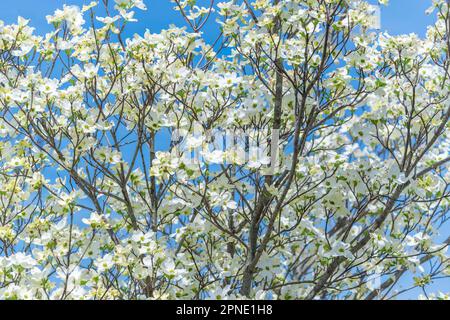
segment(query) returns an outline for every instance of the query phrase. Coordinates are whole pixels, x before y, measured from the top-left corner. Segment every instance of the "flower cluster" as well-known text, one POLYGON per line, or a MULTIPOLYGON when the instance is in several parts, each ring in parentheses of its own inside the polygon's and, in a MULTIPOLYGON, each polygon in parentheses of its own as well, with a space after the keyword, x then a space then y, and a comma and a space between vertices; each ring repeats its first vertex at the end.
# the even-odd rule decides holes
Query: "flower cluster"
MULTIPOLYGON (((23 17, 9 26, 0 21, 0 299, 219 299, 234 298, 279 299, 349 298, 356 299, 392 298, 401 293, 397 281, 405 274, 414 274, 412 286, 426 290, 430 284, 450 275, 448 225, 450 205, 450 87, 448 39, 450 12, 447 1, 435 0, 429 12, 436 12, 437 20, 423 39, 413 34, 394 36, 372 30, 373 6, 362 0, 284 0, 224 1, 209 7, 201 1, 173 0, 185 23, 154 33, 148 30, 127 38, 127 26, 135 20, 135 10, 146 10, 143 0, 116 0, 106 6, 105 16, 95 16, 96 1, 80 8, 68 4, 46 18, 55 30, 39 36, 23 17), (206 134, 215 130, 238 132, 231 140, 206 134), (221 36, 214 42, 205 41, 204 29, 211 27, 221 36), (278 166, 270 168, 274 156, 278 166)), ((448 299, 448 294, 436 293, 421 298, 448 299)))

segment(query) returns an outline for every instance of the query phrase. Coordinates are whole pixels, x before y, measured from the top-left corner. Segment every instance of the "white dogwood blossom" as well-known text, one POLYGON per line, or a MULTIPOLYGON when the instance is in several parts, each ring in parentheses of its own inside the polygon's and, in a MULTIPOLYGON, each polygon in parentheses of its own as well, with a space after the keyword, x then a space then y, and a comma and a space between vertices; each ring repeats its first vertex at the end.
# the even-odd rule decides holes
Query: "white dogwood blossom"
MULTIPOLYGON (((428 27, 425 38, 412 34, 394 36, 373 27, 373 5, 363 0, 270 0, 228 1, 174 0, 174 8, 185 22, 155 33, 146 29, 129 36, 128 25, 137 19, 135 11, 148 9, 142 0, 116 0, 91 3, 81 7, 66 5, 45 18, 55 30, 40 36, 23 17, 9 25, 0 21, 0 299, 390 299, 416 287, 426 292, 432 283, 450 276, 448 255, 450 195, 450 9, 446 0, 435 0, 428 12, 436 15, 436 23, 428 27), (413 278, 406 288, 399 286, 403 278, 413 278), (219 34, 217 40, 209 41, 205 34, 219 34)), ((448 292, 425 293, 419 298, 448 299, 448 292)))

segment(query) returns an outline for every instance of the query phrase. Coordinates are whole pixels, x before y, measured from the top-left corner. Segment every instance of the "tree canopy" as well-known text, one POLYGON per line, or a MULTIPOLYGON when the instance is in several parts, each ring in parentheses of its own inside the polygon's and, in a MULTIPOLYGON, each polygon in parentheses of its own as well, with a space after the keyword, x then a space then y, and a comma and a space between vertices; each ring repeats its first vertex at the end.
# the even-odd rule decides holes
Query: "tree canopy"
POLYGON ((424 298, 448 298, 448 293, 426 291, 431 284, 450 275, 448 254, 450 195, 450 10, 448 0, 434 0, 428 13, 437 16, 423 39, 414 34, 394 36, 373 29, 376 7, 363 0, 231 0, 225 1, 173 0, 174 9, 184 18, 185 26, 173 26, 155 34, 147 29, 130 37, 125 34, 137 10, 147 10, 142 0, 104 0, 81 7, 66 5, 45 18, 55 29, 43 35, 20 16, 15 24, 0 23, 0 298, 8 299, 391 299, 414 287, 422 288, 424 298), (206 28, 215 29, 217 40, 205 41, 206 28), (398 286, 406 277, 413 277, 407 286, 398 286))

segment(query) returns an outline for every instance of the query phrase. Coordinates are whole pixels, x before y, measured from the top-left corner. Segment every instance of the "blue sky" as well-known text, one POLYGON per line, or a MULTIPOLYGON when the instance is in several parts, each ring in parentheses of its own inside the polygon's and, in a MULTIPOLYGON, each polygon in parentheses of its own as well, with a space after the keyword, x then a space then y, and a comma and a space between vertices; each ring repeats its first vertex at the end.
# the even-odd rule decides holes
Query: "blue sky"
MULTIPOLYGON (((381 8, 381 29, 392 34, 416 33, 420 36, 424 37, 426 30, 426 26, 434 23, 434 15, 427 16, 424 12, 431 4, 432 0, 390 0, 390 6, 381 8)), ((65 4, 69 4, 81 5, 90 3, 92 0, 0 0, 0 19, 7 23, 14 23, 17 19, 17 15, 31 20, 30 24, 34 27, 39 35, 52 30, 52 27, 47 24, 45 16, 54 12, 55 9, 60 8, 65 4)), ((178 12, 171 10, 174 4, 167 0, 147 0, 146 3, 148 10, 144 11, 137 10, 137 17, 140 21, 130 25, 127 32, 129 36, 136 32, 142 34, 146 28, 153 32, 157 32, 162 29, 167 28, 170 24, 183 25, 183 21, 178 12)), ((450 290, 450 284, 448 280, 444 283, 437 283, 433 286, 435 290, 439 289, 446 291, 450 290)), ((401 296, 403 298, 416 298, 418 294, 418 289, 401 296)), ((207 34, 205 38, 212 39, 215 34, 207 34)), ((375 0, 369 1, 376 4, 375 0)), ((403 280, 406 285, 407 280, 403 280)))
MULTIPOLYGON (((424 12, 431 4, 431 0, 390 0, 389 7, 383 7, 381 12, 382 28, 392 34, 410 33, 414 32, 422 36, 425 34, 426 26, 434 21, 434 15, 427 16, 424 12)), ((63 4, 72 4, 81 5, 90 3, 92 0, 0 0, 0 19, 8 23, 14 22, 18 15, 31 19, 32 25, 38 29, 38 33, 49 31, 50 29, 45 20, 45 15, 52 13, 56 9, 62 7, 63 4)), ((157 31, 168 26, 170 24, 181 24, 182 22, 178 13, 171 10, 174 4, 167 0, 147 0, 146 3, 148 10, 144 12, 138 12, 137 15, 140 21, 132 25, 131 32, 138 32, 148 28, 152 31, 157 31)), ((376 1, 372 0, 374 4, 376 1)))

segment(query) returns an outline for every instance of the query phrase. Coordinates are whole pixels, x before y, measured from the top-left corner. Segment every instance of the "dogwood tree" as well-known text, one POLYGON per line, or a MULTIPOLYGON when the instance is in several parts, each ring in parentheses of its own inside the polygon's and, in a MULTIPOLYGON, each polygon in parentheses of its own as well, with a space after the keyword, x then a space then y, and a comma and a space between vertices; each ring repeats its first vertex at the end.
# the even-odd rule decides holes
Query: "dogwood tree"
MULTIPOLYGON (((447 0, 434 0, 428 14, 436 14, 436 24, 429 26, 423 39, 413 34, 394 36, 373 29, 374 6, 362 0, 231 0, 227 1, 173 0, 173 5, 186 23, 155 33, 146 29, 130 37, 126 27, 135 20, 135 11, 147 9, 142 0, 106 0, 81 7, 67 5, 45 18, 55 29, 47 34, 36 32, 23 17, 9 26, 0 21, 0 297, 4 299, 343 299, 391 299, 412 288, 422 288, 424 298, 447 298, 446 292, 428 292, 432 282, 450 276, 450 265, 446 251, 449 243, 450 175, 450 8, 447 0), (205 41, 205 34, 218 34, 216 41, 205 41)), ((149 11, 159 3, 147 2, 149 11)))

